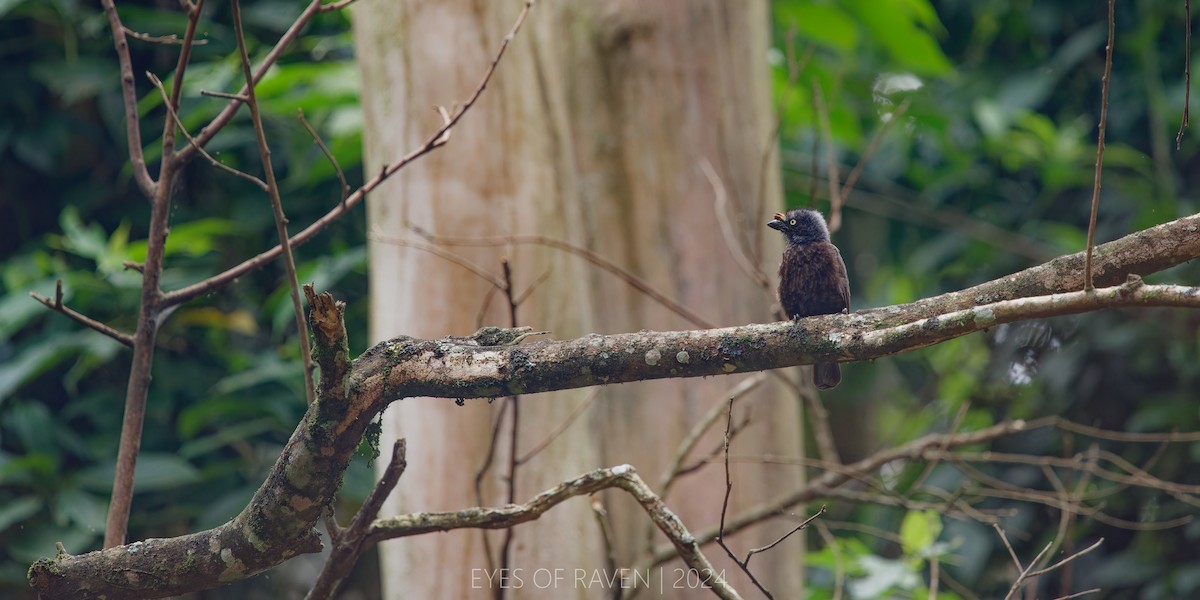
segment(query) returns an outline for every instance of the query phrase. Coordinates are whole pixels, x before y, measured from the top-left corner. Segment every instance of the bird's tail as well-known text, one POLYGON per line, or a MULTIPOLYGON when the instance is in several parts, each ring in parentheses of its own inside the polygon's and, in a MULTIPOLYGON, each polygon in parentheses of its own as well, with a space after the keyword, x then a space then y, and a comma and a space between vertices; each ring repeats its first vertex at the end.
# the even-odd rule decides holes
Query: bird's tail
POLYGON ((819 363, 814 365, 814 382, 817 388, 822 389, 830 389, 835 387, 841 382, 841 373, 839 363, 819 363))

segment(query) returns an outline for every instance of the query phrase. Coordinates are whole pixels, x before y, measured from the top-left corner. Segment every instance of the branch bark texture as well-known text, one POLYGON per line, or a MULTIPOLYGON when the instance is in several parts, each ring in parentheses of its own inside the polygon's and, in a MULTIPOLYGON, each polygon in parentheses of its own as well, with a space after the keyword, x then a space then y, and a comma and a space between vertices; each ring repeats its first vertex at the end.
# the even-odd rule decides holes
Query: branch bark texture
POLYGON ((208 588, 249 577, 298 554, 320 551, 321 544, 314 526, 340 486, 344 472, 362 434, 375 413, 358 398, 345 393, 350 364, 342 315, 345 306, 326 293, 313 298, 313 335, 323 376, 317 401, 311 405, 265 481, 246 508, 232 520, 214 529, 169 539, 151 539, 76 556, 61 552, 54 558, 42 558, 29 569, 29 583, 42 598, 159 598, 208 588))
POLYGON ((934 344, 1006 323, 1120 307, 1147 306, 1200 307, 1200 288, 1166 285, 1145 285, 1134 275, 1126 284, 1107 288, 1008 300, 922 317, 919 304, 861 313, 815 317, 794 321, 702 330, 659 332, 648 331, 508 346, 475 346, 470 338, 428 340, 400 337, 375 345, 355 361, 352 385, 356 391, 384 404, 403 397, 426 396, 453 398, 475 398, 534 393, 589 386, 668 378, 697 377, 766 370, 833 360, 870 360, 934 344), (888 325, 899 316, 904 317, 900 324, 888 325))

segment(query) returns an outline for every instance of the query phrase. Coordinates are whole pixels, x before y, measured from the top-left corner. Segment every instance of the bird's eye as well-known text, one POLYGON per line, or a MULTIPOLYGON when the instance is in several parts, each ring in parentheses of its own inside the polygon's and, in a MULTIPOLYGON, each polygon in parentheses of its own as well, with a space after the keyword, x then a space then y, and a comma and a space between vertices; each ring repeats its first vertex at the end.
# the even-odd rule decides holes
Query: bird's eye
POLYGON ((788 222, 791 226, 795 226, 797 224, 797 220, 796 219, 792 219, 788 222))

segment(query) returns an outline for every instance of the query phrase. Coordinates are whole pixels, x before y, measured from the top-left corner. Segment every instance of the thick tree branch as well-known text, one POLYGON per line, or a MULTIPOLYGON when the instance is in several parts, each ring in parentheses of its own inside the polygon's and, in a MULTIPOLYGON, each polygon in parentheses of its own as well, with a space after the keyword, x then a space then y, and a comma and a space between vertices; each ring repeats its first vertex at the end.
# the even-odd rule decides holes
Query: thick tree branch
POLYGON ((324 509, 333 499, 351 457, 375 412, 346 388, 349 360, 341 314, 345 305, 322 293, 313 304, 313 339, 318 348, 317 361, 323 372, 317 401, 311 405, 268 476, 247 507, 234 519, 214 529, 169 539, 153 539, 76 556, 64 554, 38 560, 29 570, 30 584, 42 598, 157 598, 213 587, 248 577, 298 554, 319 551, 320 542, 314 528, 324 509))
MULTIPOLYGON (((920 300, 907 304, 867 310, 858 312, 880 318, 880 325, 889 326, 920 318, 925 318, 979 305, 1025 297, 1075 291, 1083 288, 1085 253, 1080 252, 1056 258, 1043 264, 962 290, 920 300)), ((1123 282, 1129 274, 1146 276, 1200 257, 1200 212, 1136 232, 1095 248, 1092 266, 1095 286, 1111 286, 1123 282)))
POLYGON ((719 574, 700 550, 695 538, 679 519, 645 483, 629 464, 610 468, 597 469, 545 491, 523 504, 512 504, 491 508, 480 507, 451 512, 415 513, 376 520, 368 534, 369 542, 465 528, 505 529, 534 520, 568 498, 595 493, 600 490, 615 487, 630 493, 638 501, 654 523, 670 540, 680 558, 700 576, 701 580, 721 598, 740 598, 738 594, 719 574))
MULTIPOLYGON (((402 337, 382 342, 355 360, 354 386, 382 406, 395 399, 419 396, 474 398, 534 393, 598 385, 667 378, 696 377, 766 370, 832 360, 868 360, 928 346, 1005 323, 1121 307, 1144 306, 1200 307, 1200 288, 1165 285, 1145 285, 1135 276, 1126 284, 1108 288, 1002 301, 926 317, 916 304, 845 315, 812 317, 796 321, 702 330, 593 335, 573 340, 537 342, 519 346, 485 346, 465 344, 456 339, 424 340, 402 337)), ((940 306, 937 298, 928 300, 931 305, 940 306)))
POLYGON ((31 291, 29 295, 48 308, 58 312, 79 323, 111 338, 128 347, 133 347, 133 337, 129 334, 118 330, 71 309, 63 303, 62 279, 56 281, 55 297, 51 299, 31 291))
MULTIPOLYGON (((405 438, 400 438, 393 444, 392 457, 382 476, 348 526, 344 528, 338 528, 331 518, 326 522, 332 548, 331 552, 316 581, 306 596, 306 600, 320 600, 333 597, 342 581, 350 574, 362 553, 370 547, 365 541, 371 523, 378 515, 386 498, 395 487, 407 466, 405 438)), ((305 291, 310 292, 312 287, 306 286, 305 291)))

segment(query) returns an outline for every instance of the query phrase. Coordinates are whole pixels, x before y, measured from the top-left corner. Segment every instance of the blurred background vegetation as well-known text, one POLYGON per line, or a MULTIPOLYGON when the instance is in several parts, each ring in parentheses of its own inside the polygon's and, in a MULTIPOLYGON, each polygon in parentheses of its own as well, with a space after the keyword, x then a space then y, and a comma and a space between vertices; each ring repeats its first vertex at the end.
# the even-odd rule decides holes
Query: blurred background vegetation
MULTIPOLYGON (((814 80, 824 96, 843 178, 898 105, 906 109, 886 130, 845 208, 843 228, 834 236, 850 268, 855 309, 903 302, 979 283, 1084 247, 1090 199, 1105 35, 1105 3, 1062 0, 782 0, 773 2, 776 38, 772 53, 787 203, 827 208, 823 152, 813 99, 814 80)), ((28 291, 50 296, 61 278, 67 304, 118 329, 133 330, 140 278, 121 264, 144 256, 148 206, 130 177, 116 62, 106 18, 95 2, 0 0, 0 371, 0 597, 26 597, 25 568, 61 541, 72 554, 100 547, 130 358, 121 346, 37 305, 28 291)), ((1005 419, 1058 415, 1086 424, 1124 431, 1200 430, 1200 315, 1182 309, 1116 311, 1009 326, 874 363, 847 365, 844 384, 827 397, 845 461, 949 426, 965 405, 962 430, 1005 419)), ((259 484, 304 411, 298 346, 281 268, 273 266, 179 309, 160 332, 129 538, 163 537, 214 526, 236 514, 259 484)), ((1178 151, 1174 139, 1183 107, 1184 3, 1165 0, 1128 0, 1119 4, 1098 242, 1197 211, 1197 133, 1188 130, 1178 151)), ((318 16, 258 90, 293 232, 319 216, 341 197, 334 171, 295 116, 299 107, 331 146, 353 187, 362 182, 358 81, 347 16, 331 12, 318 16)), ((1015 574, 996 533, 984 525, 905 509, 837 502, 829 519, 901 534, 899 540, 838 528, 835 548, 814 535, 809 597, 831 597, 835 554, 846 570, 855 599, 922 595, 929 555, 980 597, 1003 596, 1015 574)), ((270 205, 258 189, 197 159, 188 167, 176 198, 163 287, 173 288, 202 279, 274 244, 270 205)), ((1200 594, 1200 522, 1164 529, 1124 528, 1080 518, 1067 530, 1064 551, 1107 539, 1070 572, 1042 578, 1040 596, 1054 597, 1064 576, 1075 590, 1099 585, 1109 597, 1176 598, 1200 594)), ((347 324, 354 354, 366 345, 365 216, 357 211, 296 252, 301 277, 348 300, 347 324)), ((1200 444, 1121 444, 1045 431, 994 444, 990 449, 1067 457, 1097 444, 1167 480, 1200 485, 1200 444)), ((226 4, 208 3, 180 114, 193 133, 225 104, 198 90, 231 91, 239 78, 226 4)), ((1019 555, 1027 561, 1058 534, 1059 512, 1040 505, 979 498, 979 506, 1016 508, 1004 525, 1019 555)), ((1105 499, 1105 513, 1137 524, 1191 516, 1197 508, 1164 493, 1132 489, 1105 499)), ((263 55, 302 8, 297 2, 247 2, 251 52, 263 55)), ((173 3, 120 2, 126 26, 154 36, 182 32, 185 20, 173 3)), ((252 131, 244 111, 208 147, 223 162, 257 173, 252 131)), ((177 48, 131 40, 136 74, 150 70, 169 80, 177 48)), ((153 162, 163 112, 157 92, 139 76, 144 143, 153 162)), ((1039 466, 984 465, 986 473, 1013 484, 1053 490, 1039 466)), ((364 459, 348 471, 340 509, 352 511, 372 484, 364 459)), ((240 587, 240 594, 284 592, 297 578, 267 575, 240 587)), ((1156 282, 1200 283, 1200 267, 1192 263, 1149 278, 1156 282)), ((924 484, 957 490, 965 477, 951 465, 935 469, 924 484)), ((917 482, 920 466, 897 468, 893 483, 898 494, 917 482)), ((370 596, 376 588, 367 559, 354 593, 370 596)))

